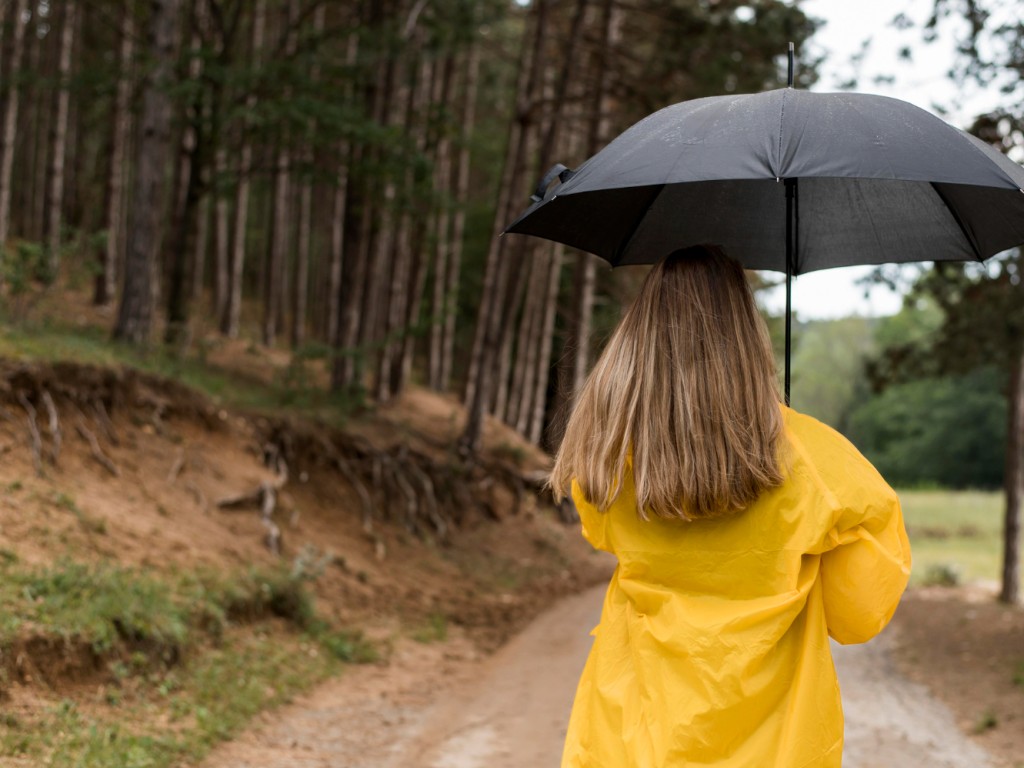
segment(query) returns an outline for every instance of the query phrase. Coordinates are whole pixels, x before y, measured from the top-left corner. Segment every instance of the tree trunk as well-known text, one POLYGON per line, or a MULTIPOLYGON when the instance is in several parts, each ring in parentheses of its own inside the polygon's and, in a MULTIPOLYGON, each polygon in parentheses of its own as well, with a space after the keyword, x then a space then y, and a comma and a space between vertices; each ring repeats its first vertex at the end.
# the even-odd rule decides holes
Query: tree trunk
MULTIPOLYGON (((265 273, 264 292, 264 317, 262 338, 265 346, 274 346, 284 310, 287 262, 291 242, 291 172, 292 160, 290 131, 285 128, 280 138, 274 168, 272 224, 269 256, 265 273)), ((285 11, 286 36, 284 53, 289 60, 294 56, 296 49, 296 31, 294 27, 298 16, 297 0, 287 0, 285 11)), ((285 102, 290 101, 292 90, 290 86, 286 86, 283 96, 285 102)))
MULTIPOLYGON (((558 369, 554 411, 558 415, 551 425, 544 443, 548 450, 555 451, 560 444, 567 416, 588 373, 590 360, 590 339, 596 276, 596 258, 582 251, 576 254, 569 324, 558 369)), ((604 0, 602 23, 602 44, 596 49, 594 88, 592 92, 586 153, 589 157, 597 152, 607 139, 610 128, 607 83, 610 55, 619 42, 622 11, 614 6, 614 0, 604 0)))
MULTIPOLYGON (((367 180, 361 177, 355 185, 347 178, 344 217, 344 227, 339 236, 343 237, 342 249, 346 255, 344 270, 345 280, 339 280, 339 329, 336 335, 334 364, 332 368, 332 387, 334 391, 359 389, 362 385, 361 378, 362 365, 356 350, 362 331, 362 310, 366 285, 366 276, 369 269, 369 246, 367 234, 367 180)), ((347 168, 358 168, 364 155, 363 146, 357 142, 348 147, 350 160, 347 168)))
POLYGON ((556 243, 550 247, 548 283, 546 290, 543 324, 540 340, 540 348, 538 364, 535 374, 535 388, 532 404, 532 416, 524 433, 531 442, 539 445, 542 439, 547 407, 547 396, 551 367, 551 354, 553 346, 555 319, 558 301, 559 281, 563 259, 564 247, 556 243))
POLYGON ((517 333, 517 349, 515 364, 512 368, 512 378, 509 389, 508 402, 504 412, 505 421, 519 430, 521 434, 525 434, 525 427, 521 428, 517 425, 522 424, 521 415, 529 412, 529 402, 524 402, 533 396, 532 373, 538 351, 537 336, 540 324, 538 316, 544 311, 541 302, 546 294, 547 273, 546 264, 542 266, 540 249, 534 249, 523 269, 529 272, 528 283, 517 333))
MULTIPOLYGON (((443 328, 447 271, 451 250, 451 242, 452 194, 443 194, 454 187, 455 179, 452 170, 451 141, 445 130, 436 145, 434 186, 442 195, 441 204, 433 217, 433 261, 434 269, 431 302, 432 313, 429 334, 428 371, 428 384, 436 390, 441 391, 442 387, 440 379, 443 328)), ((454 56, 450 55, 445 60, 441 77, 436 79, 432 103, 448 105, 450 88, 454 70, 454 56)))
MULTIPOLYGON (((293 348, 297 349, 305 343, 308 306, 309 269, 311 260, 312 242, 312 220, 313 186, 311 180, 305 179, 302 184, 299 192, 298 237, 293 292, 293 315, 291 341, 293 348)), ((311 155, 304 163, 312 163, 311 155)))
MULTIPOLYGON (((405 287, 408 280, 408 218, 406 213, 397 213, 398 182, 390 176, 385 182, 384 200, 381 212, 381 229, 378 234, 377 249, 373 265, 374 284, 369 294, 377 296, 375 321, 376 337, 364 339, 374 343, 378 348, 374 395, 379 402, 386 402, 391 396, 390 364, 396 348, 393 338, 400 328, 400 318, 404 315, 402 302, 405 297, 405 287)), ((404 119, 392 108, 386 108, 381 124, 387 126, 401 124, 405 133, 409 131, 413 103, 415 99, 416 83, 407 81, 413 78, 413 62, 404 55, 395 65, 389 90, 392 95, 387 103, 398 104, 405 102, 404 119), (402 83, 403 74, 407 82, 402 83)), ((402 180, 408 185, 408 172, 402 180)))
MULTIPOLYGON (((326 311, 326 337, 331 348, 336 349, 339 345, 341 330, 341 320, 342 278, 344 262, 346 235, 346 223, 348 203, 350 147, 347 141, 343 140, 338 143, 338 168, 335 185, 332 209, 332 218, 326 311)), ((357 34, 349 33, 346 50, 346 65, 351 68, 355 65, 359 39, 357 34)), ((347 86, 343 94, 343 98, 352 98, 352 88, 347 86)))
POLYGON ((111 147, 105 194, 106 209, 105 226, 107 234, 100 273, 95 277, 94 304, 106 305, 113 301, 116 294, 119 264, 122 260, 121 246, 124 240, 124 212, 125 160, 127 152, 131 122, 130 100, 131 96, 131 67, 134 44, 134 18, 131 3, 125 0, 121 12, 120 39, 118 58, 118 71, 113 109, 111 116, 111 147))
POLYGON ((45 245, 47 256, 47 280, 55 280, 57 275, 61 237, 65 166, 70 98, 69 76, 71 65, 71 52, 76 22, 77 0, 65 0, 61 17, 58 60, 57 80, 52 108, 53 116, 50 128, 50 161, 47 172, 45 211, 45 245))
POLYGON ((447 391, 451 383, 454 357, 456 319, 458 311, 458 298, 461 262, 464 245, 466 210, 468 204, 471 163, 469 140, 474 128, 480 64, 480 52, 478 43, 470 43, 460 120, 461 128, 454 197, 455 211, 452 223, 452 248, 447 267, 443 331, 441 342, 441 355, 439 391, 447 391))
MULTIPOLYGON (((18 116, 20 89, 18 84, 26 24, 24 20, 29 0, 17 0, 13 9, 12 32, 10 47, 10 56, 5 72, 5 77, 7 85, 4 102, 2 131, 0 129, 0 259, 3 259, 3 250, 10 233, 11 207, 11 187, 13 162, 18 116)), ((0 270, 0 285, 2 285, 2 270, 0 270)))
MULTIPOLYGON (((318 128, 316 118, 309 120, 302 158, 303 172, 305 176, 301 184, 299 198, 298 233, 298 245, 295 270, 292 333, 292 347, 297 348, 304 344, 308 309, 309 271, 311 256, 313 185, 312 179, 314 155, 313 148, 318 128)), ((314 11, 313 24, 313 32, 315 39, 319 40, 324 31, 326 18, 326 9, 324 5, 318 5, 314 11)), ((320 79, 320 67, 315 61, 310 69, 309 81, 316 86, 320 79)))
MULTIPOLYGON (((75 99, 69 99, 65 157, 64 188, 61 213, 62 230, 84 231, 93 232, 101 225, 99 213, 91 203, 86 207, 80 184, 89 180, 86 171, 88 133, 79 114, 83 100, 91 101, 96 90, 86 86, 78 88, 79 94, 75 99)), ((91 16, 98 16, 94 7, 85 4, 78 7, 71 33, 71 52, 73 56, 77 40, 82 40, 85 23, 91 16)), ((68 83, 69 91, 73 77, 69 71, 68 83)), ((72 57, 72 64, 77 64, 77 59, 72 57)))
POLYGON ((264 314, 262 332, 263 345, 273 346, 276 341, 279 314, 281 307, 283 288, 281 278, 285 267, 290 240, 290 151, 285 138, 280 141, 276 156, 272 196, 271 229, 268 258, 266 264, 264 284, 264 314))
MULTIPOLYGON (((419 200, 424 193, 412 167, 406 170, 405 186, 412 205, 405 204, 399 228, 400 234, 396 256, 402 276, 402 289, 392 317, 393 327, 391 336, 397 340, 391 350, 390 392, 392 396, 400 392, 410 377, 418 332, 428 262, 426 256, 429 246, 427 242, 428 220, 429 214, 419 200)), ((436 65, 427 57, 422 55, 410 86, 411 90, 406 121, 407 131, 416 136, 416 151, 421 156, 434 156, 436 168, 443 163, 437 156, 439 129, 430 112, 433 104, 446 104, 450 90, 451 66, 436 65)))
POLYGON ((1004 546, 1002 572, 1002 585, 999 598, 1003 603, 1014 604, 1020 601, 1020 578, 1021 501, 1024 496, 1024 347, 1021 348, 1012 369, 1009 396, 1010 407, 1006 454, 1005 485, 1006 505, 1004 523, 1004 546))
MULTIPOLYGON (((411 266, 400 358, 393 367, 392 390, 397 393, 403 388, 411 375, 416 343, 420 335, 420 324, 428 267, 427 253, 431 250, 435 269, 443 274, 450 245, 448 204, 446 200, 439 210, 435 202, 433 211, 418 209, 411 237, 411 266)), ((420 154, 434 156, 433 190, 435 195, 451 185, 451 162, 450 141, 436 113, 437 105, 447 106, 450 101, 455 59, 449 56, 431 66, 424 63, 420 71, 420 104, 415 108, 422 113, 418 149, 420 154)))
MULTIPOLYGON (((205 185, 202 180, 204 147, 207 138, 203 123, 202 92, 197 90, 191 102, 185 106, 184 123, 178 155, 178 181, 180 188, 174 212, 172 230, 167 241, 170 272, 167 293, 167 320, 164 339, 168 345, 179 344, 187 337, 188 303, 192 292, 189 279, 189 267, 196 271, 194 260, 198 245, 200 205, 205 185)), ((194 0, 191 10, 195 27, 190 44, 191 53, 185 76, 192 83, 199 82, 202 72, 202 42, 198 31, 205 28, 204 0, 194 0)))
MULTIPOLYGON (((535 174, 538 179, 551 165, 562 148, 562 139, 566 134, 565 127, 570 121, 567 108, 570 85, 575 78, 577 70, 577 51, 583 34, 587 13, 587 0, 577 0, 569 37, 565 45, 562 64, 557 78, 553 78, 554 68, 546 68, 543 101, 551 105, 535 123, 528 137, 530 149, 527 156, 536 156, 537 164, 535 174), (535 152, 531 148, 539 142, 535 152)), ((509 392, 508 373, 512 368, 513 322, 503 323, 498 384, 494 411, 508 423, 515 424, 521 403, 512 404, 515 398, 532 398, 534 388, 521 386, 528 380, 532 383, 535 377, 532 367, 538 363, 533 333, 540 328, 540 317, 532 317, 520 326, 523 333, 516 341, 516 373, 514 377, 520 384, 519 391, 509 392)), ((549 259, 540 253, 541 249, 537 240, 524 240, 517 244, 524 256, 514 259, 518 263, 531 263, 536 272, 535 280, 540 281, 536 293, 543 296, 549 259)), ((526 289, 526 270, 520 270, 516 290, 512 296, 511 313, 519 306, 521 293, 526 289)), ((530 306, 522 311, 541 315, 544 308, 533 294, 530 306)))
MULTIPOLYGON (((373 201, 374 209, 366 208, 364 214, 372 221, 378 221, 377 229, 369 229, 368 255, 370 260, 366 271, 367 281, 364 290, 360 340, 365 349, 375 349, 375 360, 379 362, 387 327, 389 287, 393 274, 393 266, 391 262, 394 227, 395 200, 397 192, 395 180, 389 176, 383 180, 383 191, 381 197, 373 201)), ((381 126, 393 126, 393 117, 397 76, 402 67, 402 63, 389 56, 387 64, 381 74, 381 84, 375 91, 376 105, 375 113, 381 126)), ((379 398, 381 394, 382 379, 378 377, 375 395, 379 398)))
MULTIPOLYGON (((205 282, 207 257, 210 235, 210 224, 214 208, 214 199, 207 195, 200 202, 200 209, 197 213, 197 219, 191 276, 190 304, 195 305, 202 301, 205 282)), ((208 186, 204 184, 204 191, 208 186)))
MULTIPOLYGON (((230 338, 235 338, 239 335, 246 242, 253 152, 249 121, 245 120, 242 127, 242 136, 238 162, 238 180, 236 190, 230 273, 230 283, 224 315, 221 319, 221 332, 230 338)), ((251 65, 255 68, 259 66, 264 42, 267 6, 267 0, 255 0, 251 36, 251 65)), ((255 92, 250 92, 246 98, 246 111, 249 115, 254 111, 257 100, 255 92)))
MULTIPOLYGON (((26 238, 41 241, 45 239, 44 215, 46 198, 47 154, 49 126, 53 121, 52 111, 46 103, 45 88, 26 88, 29 108, 23 116, 24 123, 18 133, 29 138, 29 146, 22 169, 14 175, 24 182, 19 233, 26 238)), ((59 36, 52 34, 40 34, 42 23, 37 12, 33 18, 24 71, 38 73, 43 76, 54 56, 53 38, 59 36)))
POLYGON ((538 90, 547 22, 548 0, 536 0, 530 9, 534 17, 532 46, 524 43, 520 69, 521 76, 517 94, 516 119, 513 123, 505 164, 484 276, 484 293, 480 306, 467 380, 467 420, 460 442, 460 451, 466 455, 475 455, 479 450, 485 409, 492 397, 494 355, 501 343, 503 322, 507 319, 507 284, 511 260, 501 258, 506 238, 499 238, 498 234, 508 219, 512 206, 511 190, 520 188, 526 166, 526 147, 530 126, 533 120, 534 102, 538 90), (532 47, 532 53, 524 53, 532 47))
POLYGON ((131 197, 124 284, 114 334, 115 338, 137 344, 147 342, 151 331, 155 291, 155 270, 160 238, 160 223, 164 209, 164 178, 168 160, 171 103, 167 87, 173 64, 175 35, 181 0, 151 0, 152 12, 147 31, 147 46, 154 60, 153 68, 146 76, 143 88, 140 121, 140 136, 136 149, 135 175, 131 197))
MULTIPOLYGON (((333 198, 326 312, 327 343, 334 349, 339 343, 340 324, 341 284, 344 261, 345 226, 348 188, 348 165, 341 161, 336 179, 333 198)), ((348 142, 342 142, 339 146, 339 155, 345 158, 348 154, 348 142)))
MULTIPOLYGON (((463 396, 464 402, 473 410, 482 377, 486 375, 484 368, 488 320, 493 314, 498 295, 503 295, 503 291, 497 293, 496 288, 504 268, 501 256, 507 240, 499 237, 499 221, 504 222, 509 207, 510 189, 519 150, 522 127, 518 120, 511 120, 501 178, 499 183, 494 222, 485 262, 480 301, 477 310, 477 318, 469 357, 463 396)), ((529 46, 524 45, 521 53, 519 81, 517 85, 517 103, 520 99, 528 81, 526 76, 529 66, 529 46)), ((473 430, 478 427, 472 415, 466 429, 473 430)))
POLYGON ((222 134, 219 139, 219 144, 215 152, 213 189, 214 193, 214 316, 219 321, 226 316, 231 282, 230 275, 230 203, 224 192, 224 184, 228 169, 228 158, 222 134))

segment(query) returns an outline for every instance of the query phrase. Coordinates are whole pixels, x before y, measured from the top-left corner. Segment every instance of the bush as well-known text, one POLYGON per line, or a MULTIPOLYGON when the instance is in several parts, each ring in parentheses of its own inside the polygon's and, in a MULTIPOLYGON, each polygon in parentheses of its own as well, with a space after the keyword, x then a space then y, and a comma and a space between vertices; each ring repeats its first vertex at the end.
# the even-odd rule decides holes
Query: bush
POLYGON ((928 566, 921 582, 926 585, 951 587, 959 585, 962 581, 962 570, 958 564, 954 563, 935 563, 928 566))
POLYGON ((855 411, 850 418, 848 436, 891 484, 903 487, 929 487, 995 489, 1003 483, 1007 404, 998 373, 995 369, 980 369, 964 376, 920 380, 893 386, 855 411))

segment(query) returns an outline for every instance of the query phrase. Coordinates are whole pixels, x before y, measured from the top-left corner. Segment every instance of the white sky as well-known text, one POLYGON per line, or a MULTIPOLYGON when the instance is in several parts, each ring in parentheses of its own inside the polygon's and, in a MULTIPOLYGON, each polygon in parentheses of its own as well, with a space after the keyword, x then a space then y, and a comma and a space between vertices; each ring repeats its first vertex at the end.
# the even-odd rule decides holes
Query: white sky
MULTIPOLYGON (((919 24, 927 19, 933 0, 804 0, 799 5, 807 14, 825 21, 810 44, 813 51, 829 54, 820 71, 815 91, 834 91, 854 74, 858 75, 857 91, 897 97, 933 112, 937 103, 951 110, 945 119, 962 127, 970 123, 972 117, 990 109, 998 103, 999 93, 995 85, 984 91, 976 87, 959 91, 946 75, 954 59, 954 42, 950 34, 929 45, 923 43, 920 29, 897 30, 889 23, 900 11, 919 24), (869 36, 872 41, 857 71, 850 61, 869 36), (913 58, 910 62, 899 60, 899 50, 905 46, 911 47, 913 58), (893 75, 894 84, 874 83, 875 75, 893 75)), ((870 272, 871 267, 851 267, 819 271, 796 278, 793 285, 793 308, 801 319, 834 318, 853 314, 870 315, 894 314, 900 307, 900 296, 883 287, 875 287, 865 299, 863 287, 854 284, 855 280, 870 272)), ((778 289, 764 296, 764 304, 773 312, 782 312, 785 302, 784 289, 778 289)), ((778 279, 777 273, 769 273, 769 278, 778 279)))

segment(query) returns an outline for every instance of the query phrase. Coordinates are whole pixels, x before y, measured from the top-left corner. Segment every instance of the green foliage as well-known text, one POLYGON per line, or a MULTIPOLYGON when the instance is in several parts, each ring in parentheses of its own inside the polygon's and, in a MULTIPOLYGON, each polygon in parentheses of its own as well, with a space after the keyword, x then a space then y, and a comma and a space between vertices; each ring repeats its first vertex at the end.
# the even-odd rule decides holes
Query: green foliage
POLYGON ((992 709, 986 709, 980 716, 975 724, 974 729, 975 734, 982 734, 997 727, 999 723, 998 714, 992 709))
POLYGON ((5 314, 13 321, 20 321, 26 317, 30 309, 40 297, 40 285, 52 283, 52 277, 49 273, 50 263, 44 247, 39 243, 22 240, 16 242, 13 247, 0 247, 0 283, 6 287, 6 295, 4 303, 5 314))
MULTIPOLYGON (((946 372, 965 372, 980 366, 994 366, 1008 372, 1019 357, 1024 344, 1024 264, 1018 252, 991 260, 983 266, 975 264, 938 264, 918 281, 914 288, 914 295, 927 297, 942 310, 943 321, 931 344, 923 352, 937 371, 946 372)), ((927 369, 912 357, 907 368, 911 375, 917 370, 927 369)))
POLYGON ((376 662, 381 657, 376 647, 359 632, 341 631, 323 631, 316 634, 318 641, 334 658, 342 662, 359 664, 376 662))
POLYGON ((649 4, 648 13, 626 14, 623 37, 634 41, 631 60, 621 63, 624 82, 629 84, 638 109, 637 118, 668 104, 688 99, 731 92, 746 93, 784 86, 786 74, 783 62, 787 41, 795 41, 797 54, 797 86, 806 87, 815 82, 817 62, 804 53, 803 44, 813 33, 819 22, 808 17, 796 6, 776 0, 763 0, 754 4, 742 0, 728 0, 712 4, 674 2, 649 4))
POLYGON ((793 404, 801 411, 814 416, 842 432, 846 432, 850 414, 867 400, 870 394, 865 372, 865 363, 875 346, 873 321, 869 318, 850 317, 836 320, 818 321, 803 324, 794 340, 795 349, 792 359, 792 382, 793 404))
POLYGON ((1001 486, 1004 470, 1003 451, 1006 436, 1007 404, 1001 389, 1001 376, 989 367, 962 376, 919 380, 893 386, 854 411, 849 420, 847 435, 892 484, 902 486, 932 485, 953 488, 995 488, 1001 486))
POLYGON ((909 298, 898 313, 878 320, 875 331, 875 345, 880 349, 928 345, 941 328, 943 316, 941 310, 932 298, 927 295, 909 298))
POLYGON ((954 563, 933 563, 926 568, 921 583, 927 585, 954 587, 959 585, 962 581, 962 573, 960 567, 954 563))

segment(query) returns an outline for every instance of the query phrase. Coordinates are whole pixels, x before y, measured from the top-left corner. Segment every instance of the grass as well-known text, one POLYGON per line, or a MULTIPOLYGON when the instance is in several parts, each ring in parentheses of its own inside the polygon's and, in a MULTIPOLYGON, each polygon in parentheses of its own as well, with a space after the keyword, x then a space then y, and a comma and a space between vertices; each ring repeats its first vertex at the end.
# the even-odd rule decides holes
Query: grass
POLYGON ((122 697, 107 697, 101 706, 64 699, 51 706, 32 722, 16 722, 0 740, 1 755, 26 757, 55 768, 163 768, 200 760, 214 745, 238 733, 256 713, 288 701, 298 693, 339 670, 341 664, 335 656, 319 651, 316 644, 290 633, 275 631, 241 633, 235 630, 221 647, 211 649, 187 667, 133 681, 131 677, 120 681, 126 692, 122 697))
POLYGON ((962 491, 899 491, 913 552, 912 583, 921 584, 957 573, 964 580, 999 580, 1001 567, 1003 498, 999 492, 962 491))
POLYGON ((209 396, 217 402, 236 409, 269 412, 285 407, 295 412, 322 419, 330 423, 342 423, 361 404, 358 398, 335 395, 316 383, 310 368, 322 362, 323 354, 298 353, 292 365, 281 369, 269 383, 214 365, 205 360, 205 346, 198 344, 186 354, 156 344, 143 349, 110 340, 109 329, 97 326, 67 326, 52 320, 36 324, 0 325, 0 358, 49 362, 71 362, 109 367, 125 366, 166 378, 174 379, 209 396))
POLYGON ((448 635, 448 621, 444 614, 437 612, 432 612, 422 624, 411 633, 412 640, 425 644, 444 641, 448 635))
POLYGON ((258 712, 277 705, 340 670, 343 663, 374 661, 378 653, 359 633, 336 629, 317 616, 306 583, 310 578, 301 569, 285 567, 234 574, 188 573, 161 579, 130 568, 65 561, 43 568, 21 567, 16 557, 0 562, 0 602, 6 607, 0 626, 0 651, 17 641, 18 634, 45 635, 89 644, 107 666, 91 699, 78 688, 80 698, 59 700, 32 716, 6 716, 0 724, 0 757, 24 757, 57 768, 167 767, 201 758, 214 744, 237 733, 258 712))
POLYGON ((994 710, 988 709, 983 712, 976 722, 973 729, 974 733, 979 735, 995 728, 999 725, 998 717, 994 710))
POLYGON ((189 609, 173 597, 171 589, 165 584, 151 577, 114 566, 93 566, 72 562, 62 562, 51 567, 25 570, 3 567, 0 582, 0 601, 5 607, 4 623, 0 627, 0 642, 9 642, 21 626, 28 625, 46 634, 83 640, 99 653, 108 652, 125 640, 148 641, 159 647, 177 648, 184 643, 188 634, 189 609))

